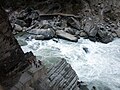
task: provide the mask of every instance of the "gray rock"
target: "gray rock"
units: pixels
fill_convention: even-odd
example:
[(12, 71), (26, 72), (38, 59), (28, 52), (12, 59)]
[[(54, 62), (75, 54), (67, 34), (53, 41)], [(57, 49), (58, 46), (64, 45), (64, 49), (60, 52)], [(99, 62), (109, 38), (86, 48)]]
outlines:
[(94, 20), (88, 20), (90, 21), (86, 21), (84, 28), (84, 31), (90, 36), (95, 37), (97, 33), (98, 30), (96, 26), (93, 21)]
[(101, 38), (101, 42), (105, 43), (109, 43), (109, 42), (113, 41), (113, 36), (111, 35), (107, 35), (103, 38)]
[(117, 31), (116, 29), (115, 32), (120, 39), (120, 27)]
[(20, 32), (23, 30), (21, 26), (17, 24), (14, 25), (14, 30)]
[(80, 34), (81, 37), (86, 37), (87, 35), (87, 33), (83, 31), (81, 31)]
[(98, 31), (98, 30), (95, 25), (90, 31), (89, 34), (89, 36), (95, 37)]
[(35, 38), (35, 40), (44, 40), (45, 37), (42, 35), (36, 35)]
[(86, 21), (85, 22), (85, 27), (84, 25), (83, 29), (87, 34), (88, 32), (88, 36), (89, 34), (91, 29), (94, 27), (93, 22), (92, 20), (88, 20)]
[(74, 18), (72, 16), (67, 22), (67, 24), (76, 29), (80, 30), (80, 22)]
[(17, 24), (21, 26), (22, 27), (24, 27), (26, 25), (25, 21), (17, 19), (16, 18), (15, 24)]
[(113, 39), (113, 37), (111, 33), (107, 31), (103, 25), (101, 26), (99, 26), (98, 34), (99, 36), (99, 40), (104, 43), (108, 43), (112, 41)]
[(29, 31), (28, 32), (28, 33), (36, 35), (43, 35), (44, 37), (44, 39), (50, 39), (54, 37), (55, 35), (55, 33), (53, 29), (47, 28), (49, 29), (33, 29)]
[(98, 35), (102, 38), (104, 38), (107, 34), (108, 33), (104, 28), (100, 28), (98, 31)]
[(45, 29), (52, 28), (52, 26), (48, 24), (45, 24), (40, 28)]
[(69, 40), (70, 41), (77, 42), (78, 40), (78, 38), (73, 35), (70, 34), (62, 30), (57, 30), (56, 33), (57, 36), (63, 39)]
[(112, 35), (114, 38), (117, 37), (117, 34), (113, 32)]
[(89, 52), (88, 48), (84, 47), (83, 46), (83, 50), (87, 53)]
[(69, 28), (65, 28), (65, 30), (64, 31), (73, 35), (75, 35), (75, 33), (77, 30), (76, 31), (73, 29)]

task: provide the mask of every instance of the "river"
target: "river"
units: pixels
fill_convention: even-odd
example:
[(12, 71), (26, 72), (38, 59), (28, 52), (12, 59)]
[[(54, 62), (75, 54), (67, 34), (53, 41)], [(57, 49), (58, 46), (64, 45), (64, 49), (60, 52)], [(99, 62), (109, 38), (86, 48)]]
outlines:
[(97, 90), (120, 90), (120, 39), (115, 39), (114, 41), (107, 44), (105, 44), (98, 42), (93, 42), (87, 39), (85, 39), (81, 38), (77, 43), (67, 41), (59, 39), (58, 42), (58, 43), (52, 40), (39, 41), (35, 40), (25, 41), (29, 44), (25, 46), (22, 46), (23, 51), (26, 52), (31, 51), (36, 55), (38, 59), (42, 60), (45, 65), (49, 67), (49, 66), (54, 64), (58, 62), (59, 58), (59, 57), (66, 58), (67, 62), (71, 64), (72, 68), (74, 69), (78, 76), (80, 81), (83, 81), (87, 83), (89, 89), (91, 90), (92, 86), (96, 86)]

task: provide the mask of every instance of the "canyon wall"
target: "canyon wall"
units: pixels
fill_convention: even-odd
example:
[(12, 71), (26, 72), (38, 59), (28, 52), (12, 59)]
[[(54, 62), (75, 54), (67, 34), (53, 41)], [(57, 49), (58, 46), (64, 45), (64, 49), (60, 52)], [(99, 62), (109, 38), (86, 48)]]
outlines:
[(0, 7), (0, 82), (1, 80), (0, 84), (4, 78), (5, 80), (5, 77), (11, 76), (12, 73), (16, 73), (19, 72), (20, 68), (20, 66), (23, 66), (25, 62), (24, 54), (17, 41), (13, 35), (12, 33), (12, 29), (8, 19), (8, 17), (4, 10)]

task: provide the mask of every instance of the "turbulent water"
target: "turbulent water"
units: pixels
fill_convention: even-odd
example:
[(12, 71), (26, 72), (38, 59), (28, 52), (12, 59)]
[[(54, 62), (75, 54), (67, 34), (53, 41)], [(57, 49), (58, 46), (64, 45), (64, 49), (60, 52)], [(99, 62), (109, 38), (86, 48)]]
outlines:
[(82, 39), (82, 38), (76, 43), (63, 40), (59, 39), (57, 44), (54, 40), (42, 41), (38, 41), (34, 40), (30, 41), (27, 41), (28, 45), (24, 46), (22, 46), (22, 48), (24, 51), (25, 52), (31, 51), (36, 55), (38, 59), (43, 60), (44, 64), (47, 66), (51, 65), (55, 63), (59, 60), (58, 57), (61, 57), (66, 58), (68, 63), (70, 63), (73, 68), (76, 72), (79, 77), (79, 80), (82, 81), (87, 82), (89, 89), (93, 86), (93, 85), (97, 87), (97, 90), (120, 90), (120, 39), (117, 39), (112, 42), (108, 44), (104, 44), (96, 42), (92, 42), (86, 39)]

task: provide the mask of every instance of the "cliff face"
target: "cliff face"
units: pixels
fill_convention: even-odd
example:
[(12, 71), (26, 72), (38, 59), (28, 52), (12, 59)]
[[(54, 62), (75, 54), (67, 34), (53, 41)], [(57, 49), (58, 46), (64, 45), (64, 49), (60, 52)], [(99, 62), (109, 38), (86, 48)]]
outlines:
[(6, 77), (9, 73), (9, 76), (11, 72), (16, 72), (20, 69), (18, 69), (18, 65), (22, 64), (22, 61), (23, 63), (25, 59), (24, 58), (24, 54), (22, 50), (18, 44), (17, 40), (15, 39), (12, 33), (12, 29), (10, 24), (8, 20), (8, 17), (4, 10), (0, 7), (0, 81), (2, 81), (3, 77)]

